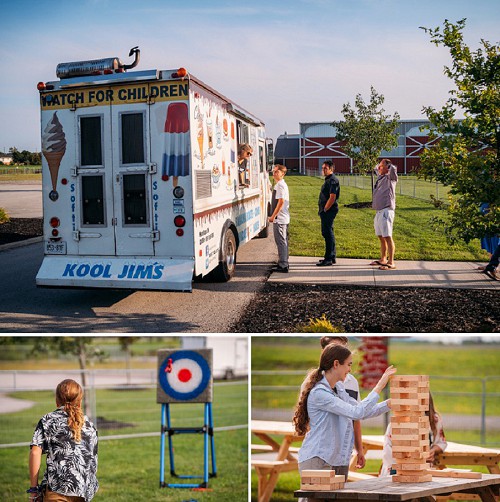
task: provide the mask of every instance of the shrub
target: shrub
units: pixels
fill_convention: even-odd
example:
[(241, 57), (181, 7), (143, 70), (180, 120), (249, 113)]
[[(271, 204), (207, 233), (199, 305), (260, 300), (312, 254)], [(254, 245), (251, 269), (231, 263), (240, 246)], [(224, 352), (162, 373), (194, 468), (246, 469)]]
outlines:
[(10, 219), (6, 211), (2, 208), (0, 208), (0, 224), (5, 223), (9, 221), (10, 221)]
[(304, 324), (299, 326), (297, 332), (306, 333), (340, 333), (344, 332), (341, 326), (334, 326), (326, 317), (324, 313), (320, 318), (310, 319), (308, 324)]

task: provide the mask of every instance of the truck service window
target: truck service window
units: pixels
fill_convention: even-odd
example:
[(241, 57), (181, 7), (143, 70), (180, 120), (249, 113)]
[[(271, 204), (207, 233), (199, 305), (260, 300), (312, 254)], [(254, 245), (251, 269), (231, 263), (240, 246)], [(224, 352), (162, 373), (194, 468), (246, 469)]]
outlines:
[(143, 113), (123, 113), (121, 116), (121, 150), (122, 156), (121, 158), (122, 164), (144, 164), (145, 160), (144, 143), (144, 117)]
[(101, 121), (101, 116), (85, 117), (81, 115), (80, 120), (80, 157), (82, 166), (103, 166), (102, 157)]
[(105, 225), (105, 223), (103, 189), (103, 175), (83, 175), (81, 179), (82, 205), (82, 225), (91, 226), (100, 226)]
[(147, 211), (146, 190), (146, 175), (139, 173), (137, 174), (127, 174), (123, 175), (123, 183), (124, 223), (126, 225), (148, 225)]

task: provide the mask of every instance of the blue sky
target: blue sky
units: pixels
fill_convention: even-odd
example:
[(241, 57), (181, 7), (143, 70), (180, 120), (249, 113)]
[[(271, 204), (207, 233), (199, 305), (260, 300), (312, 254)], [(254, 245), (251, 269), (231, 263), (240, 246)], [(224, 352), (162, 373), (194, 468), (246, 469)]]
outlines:
[(429, 38), (418, 26), (437, 27), (446, 19), (454, 21), (467, 17), (465, 40), (475, 50), (481, 38), (494, 42), (500, 39), (500, 2), (493, 0), (255, 0), (251, 2), (232, 2), (224, 0), (91, 0), (57, 1), (7, 0), (1, 3), (2, 31), (0, 95), (0, 151), (14, 146), (21, 150), (40, 150), (40, 119), (36, 86), (38, 81), (54, 80), (57, 63), (116, 56), (129, 63), (128, 50), (137, 44), (141, 50), (141, 62), (138, 69), (173, 69), (181, 66), (266, 122), (268, 136), (274, 139), (283, 132), (297, 133), (300, 122), (340, 120), (342, 103), (353, 101), (359, 92), (368, 100), (371, 85), (386, 98), (384, 107), (388, 113), (398, 112), (403, 119), (421, 118), (422, 106), (442, 107), (453, 84), (443, 74), (443, 66), (451, 63), (447, 50), (430, 43)]

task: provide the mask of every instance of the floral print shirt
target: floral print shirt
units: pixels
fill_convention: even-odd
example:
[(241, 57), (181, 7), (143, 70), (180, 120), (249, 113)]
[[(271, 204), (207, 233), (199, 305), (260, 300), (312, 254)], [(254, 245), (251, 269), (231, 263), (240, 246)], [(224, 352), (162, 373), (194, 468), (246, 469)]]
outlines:
[(36, 427), (30, 447), (37, 446), (41, 448), (43, 453), (47, 455), (46, 463), (47, 467), (42, 483), (42, 487), (47, 487), (52, 491), (68, 496), (82, 497), (87, 501), (92, 500), (98, 488), (98, 482), (96, 477), (98, 458), (98, 436), (96, 428), (86, 415), (81, 433), (81, 440), (78, 444), (74, 441), (72, 432), (68, 426), (68, 416), (62, 407), (41, 417)]

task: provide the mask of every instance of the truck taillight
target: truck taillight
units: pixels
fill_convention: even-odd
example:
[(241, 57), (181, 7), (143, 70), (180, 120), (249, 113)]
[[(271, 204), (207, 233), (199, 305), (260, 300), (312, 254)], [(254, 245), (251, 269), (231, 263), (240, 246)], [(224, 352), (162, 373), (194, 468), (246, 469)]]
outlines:
[(58, 230), (54, 228), (51, 233), (53, 237), (57, 237), (59, 234)]
[(184, 227), (186, 222), (185, 218), (183, 216), (179, 215), (174, 218), (174, 225), (177, 227)]
[(184, 230), (182, 228), (178, 228), (176, 231), (176, 235), (179, 236), (179, 237), (184, 235)]
[(54, 228), (58, 227), (60, 226), (60, 222), (59, 218), (55, 217), (52, 217), (49, 222), (50, 226)]

